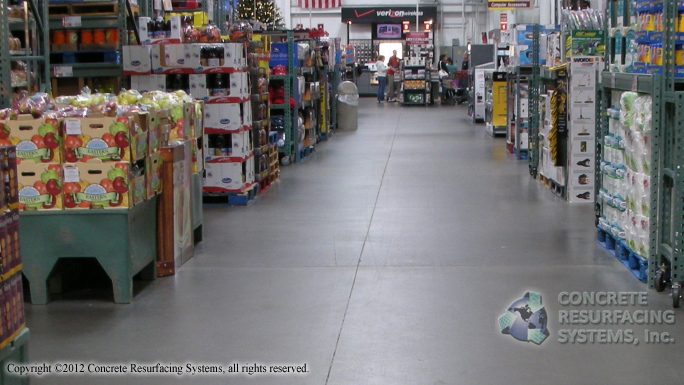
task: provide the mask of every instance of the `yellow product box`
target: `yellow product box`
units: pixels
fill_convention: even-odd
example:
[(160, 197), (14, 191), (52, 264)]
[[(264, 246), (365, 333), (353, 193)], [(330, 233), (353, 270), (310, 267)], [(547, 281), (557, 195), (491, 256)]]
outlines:
[(104, 161), (136, 161), (144, 158), (147, 153), (147, 120), (143, 114), (134, 114), (123, 117), (102, 117), (68, 118), (64, 119), (64, 158), (66, 163), (87, 162), (93, 159)]

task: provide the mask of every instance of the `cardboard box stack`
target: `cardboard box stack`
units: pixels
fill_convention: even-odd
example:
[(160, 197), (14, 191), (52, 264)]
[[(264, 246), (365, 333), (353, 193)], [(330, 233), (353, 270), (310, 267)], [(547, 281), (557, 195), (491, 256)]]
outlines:
[(28, 114), (3, 113), (0, 122), (0, 145), (16, 145), (16, 171), (13, 181), (17, 183), (17, 209), (23, 211), (104, 209), (126, 209), (151, 198), (161, 191), (161, 162), (159, 151), (161, 145), (170, 140), (183, 140), (196, 137), (196, 115), (202, 111), (202, 106), (183, 94), (154, 93), (141, 95), (127, 91), (118, 96), (98, 94), (59, 98), (55, 103), (45, 103), (45, 105), (56, 105), (56, 109)]
[[(17, 152), (15, 146), (0, 146), (0, 153), (0, 350), (11, 343), (25, 328), (25, 317), (21, 271), (22, 267), (20, 254), (18, 200), (19, 196), (18, 189)], [(51, 194), (44, 194), (45, 199), (55, 199)], [(39, 186), (43, 192), (45, 184)], [(0, 123), (0, 127), (5, 128), (4, 124)]]

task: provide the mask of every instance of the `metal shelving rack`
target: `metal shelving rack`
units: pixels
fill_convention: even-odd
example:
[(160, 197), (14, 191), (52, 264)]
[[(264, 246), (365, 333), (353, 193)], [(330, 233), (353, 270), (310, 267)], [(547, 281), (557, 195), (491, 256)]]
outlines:
[[(121, 53), (121, 46), (128, 40), (127, 5), (128, 0), (117, 0), (117, 12), (110, 15), (80, 15), (80, 24), (64, 27), (64, 18), (67, 16), (59, 17), (54, 17), (50, 16), (49, 25), (50, 31), (59, 29), (68, 30), (66, 29), (74, 30), (115, 28), (119, 31), (118, 46), (110, 51), (117, 52), (120, 57)], [(51, 70), (53, 80), (61, 78), (88, 78), (121, 77), (123, 68), (120, 59), (116, 62), (88, 63), (75, 63), (53, 64)], [(151, 1), (141, 1), (141, 7), (133, 6), (138, 16), (141, 8), (146, 12)], [(57, 90), (56, 83), (54, 83), (52, 89)]]
[[(665, 0), (664, 66), (664, 75), (661, 79), (662, 83), (662, 103), (660, 107), (661, 115), (657, 125), (654, 113), (652, 142), (651, 213), (651, 229), (649, 267), (649, 286), (663, 291), (667, 282), (672, 282), (672, 298), (674, 307), (680, 306), (682, 284), (684, 280), (684, 198), (684, 168), (684, 103), (683, 80), (676, 77), (675, 56), (675, 39), (681, 40), (682, 34), (677, 32), (677, 20), (682, 7), (677, 0)], [(658, 111), (654, 102), (653, 110)]]
[[(528, 129), (528, 140), (530, 136), (530, 124), (532, 116), (529, 109), (533, 103), (531, 96), (532, 87), (531, 80), (531, 76), (533, 69), (531, 66), (516, 66), (515, 89), (515, 132), (513, 146), (513, 151), (519, 161), (529, 159), (529, 144), (527, 149), (521, 148), (521, 141), (523, 130)], [(522, 101), (525, 97), (523, 90), (527, 93), (528, 108), (527, 117), (524, 118)]]
[(297, 136), (297, 128), (294, 124), (294, 118), (289, 101), (293, 95), (296, 65), (295, 60), (295, 55), (294, 34), (292, 30), (284, 31), (266, 32), (271, 38), (272, 43), (280, 42), (276, 39), (281, 38), (285, 38), (288, 46), (288, 71), (287, 75), (270, 75), (269, 80), (269, 84), (276, 82), (281, 82), (284, 84), (285, 92), (284, 104), (271, 104), (270, 109), (270, 115), (282, 115), (284, 118), (284, 138), (285, 144), (279, 150), (282, 164), (287, 165), (292, 162), (298, 161), (299, 157), (296, 140)]
[[(42, 91), (49, 91), (50, 87), (48, 80), (50, 76), (49, 57), (49, 33), (46, 22), (48, 18), (47, 9), (47, 0), (25, 0), (25, 15), (24, 19), (9, 17), (7, 0), (2, 0), (0, 7), (0, 107), (10, 106), (13, 90), (17, 88), (27, 88), (31, 89), (35, 87)], [(13, 61), (23, 61), (27, 63), (27, 84), (13, 86), (11, 82), (11, 65)], [(24, 32), (23, 44), (25, 48), (20, 52), (9, 52), (9, 38), (13, 36), (12, 31)], [(31, 72), (36, 78), (36, 83), (33, 82)]]
[(531, 175), (536, 178), (538, 172), (540, 140), (539, 134), (540, 128), (540, 120), (539, 107), (541, 90), (540, 43), (541, 25), (533, 25), (533, 31), (532, 48), (533, 52), (532, 59), (532, 71), (529, 77), (529, 101), (528, 110), (529, 114), (528, 137), (528, 152), (529, 170)]

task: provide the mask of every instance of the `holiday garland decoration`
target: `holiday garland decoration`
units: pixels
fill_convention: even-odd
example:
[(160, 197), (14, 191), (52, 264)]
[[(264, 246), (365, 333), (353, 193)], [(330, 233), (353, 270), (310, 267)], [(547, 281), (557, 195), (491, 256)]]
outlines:
[(268, 24), (272, 24), (276, 26), (283, 26), (284, 21), (280, 11), (273, 0), (239, 0), (236, 8), (237, 18), (243, 20), (255, 20), (261, 23)]

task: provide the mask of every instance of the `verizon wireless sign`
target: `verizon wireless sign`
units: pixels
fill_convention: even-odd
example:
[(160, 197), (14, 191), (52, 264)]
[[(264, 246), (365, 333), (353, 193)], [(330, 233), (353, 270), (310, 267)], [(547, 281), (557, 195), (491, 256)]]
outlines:
[(414, 7), (343, 7), (341, 12), (342, 22), (363, 23), (369, 24), (386, 22), (399, 23), (403, 21), (409, 21), (414, 23), (417, 15), (420, 22), (431, 20), (435, 21), (437, 14), (437, 8), (434, 6), (420, 6), (418, 10)]

